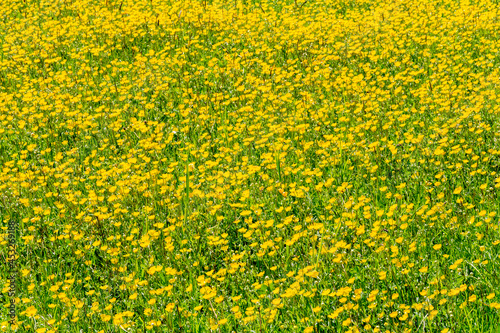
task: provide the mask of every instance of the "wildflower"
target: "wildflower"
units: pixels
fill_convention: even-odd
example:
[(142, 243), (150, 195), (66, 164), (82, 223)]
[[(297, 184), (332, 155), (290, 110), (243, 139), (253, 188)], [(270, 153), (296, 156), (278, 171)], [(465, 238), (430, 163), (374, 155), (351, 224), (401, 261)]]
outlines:
[(33, 306), (28, 307), (25, 311), (27, 312), (25, 312), (28, 317), (34, 317), (36, 315), (37, 311), (37, 309)]

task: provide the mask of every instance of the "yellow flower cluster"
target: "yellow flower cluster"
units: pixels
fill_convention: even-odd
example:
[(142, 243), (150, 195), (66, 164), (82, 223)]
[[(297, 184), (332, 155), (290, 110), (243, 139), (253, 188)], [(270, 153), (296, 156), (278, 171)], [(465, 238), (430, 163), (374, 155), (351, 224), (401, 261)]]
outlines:
[[(8, 221), (17, 221), (15, 321), (0, 311), (0, 332), (84, 332), (90, 327), (96, 332), (396, 332), (461, 332), (480, 325), (485, 332), (500, 327), (500, 311), (498, 190), (500, 183), (500, 9), (495, 0), (251, 0), (71, 0), (8, 0), (0, 2), (0, 228), (0, 258), (7, 258)], [(2, 306), (9, 307), (10, 275), (2, 268), (0, 276)]]

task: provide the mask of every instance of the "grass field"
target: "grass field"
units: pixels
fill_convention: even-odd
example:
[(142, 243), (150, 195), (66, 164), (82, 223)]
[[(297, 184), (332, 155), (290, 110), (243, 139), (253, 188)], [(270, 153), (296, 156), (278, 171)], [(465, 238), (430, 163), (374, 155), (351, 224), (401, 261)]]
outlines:
[[(500, 3), (490, 0), (236, 0), (232, 1), (188, 0), (7, 0), (0, 2), (0, 289), (0, 331), (7, 332), (306, 332), (500, 332), (500, 236), (498, 212), (500, 208)], [(16, 284), (11, 289), (10, 264), (17, 266)], [(10, 301), (16, 303), (16, 320), (9, 318)], [(15, 256), (8, 254), (16, 234)], [(17, 222), (14, 232), (7, 226)]]

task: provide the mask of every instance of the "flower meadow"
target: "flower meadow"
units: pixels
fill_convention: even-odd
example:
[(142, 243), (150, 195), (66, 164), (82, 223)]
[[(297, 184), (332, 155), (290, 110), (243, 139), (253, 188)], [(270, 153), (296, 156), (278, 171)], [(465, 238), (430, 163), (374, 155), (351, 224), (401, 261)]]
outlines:
[[(492, 0), (122, 0), (8, 0), (0, 2), (0, 258), (0, 331), (5, 332), (374, 332), (495, 332), (500, 326), (500, 236), (498, 212), (500, 208), (500, 3)], [(15, 298), (10, 297), (8, 224), (17, 222)], [(16, 320), (9, 318), (11, 300), (16, 306)]]

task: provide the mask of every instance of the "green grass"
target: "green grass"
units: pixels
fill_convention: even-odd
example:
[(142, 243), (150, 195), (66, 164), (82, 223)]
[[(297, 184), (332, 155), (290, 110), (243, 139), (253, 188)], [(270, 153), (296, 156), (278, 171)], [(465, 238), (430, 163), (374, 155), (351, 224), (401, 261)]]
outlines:
[[(498, 5), (493, 1), (228, 1), (46, 1), (2, 2), (0, 27), (0, 189), (1, 262), (0, 325), (2, 331), (37, 332), (235, 332), (499, 332), (499, 196), (499, 34)], [(16, 326), (9, 326), (8, 221), (17, 221), (16, 242)]]

